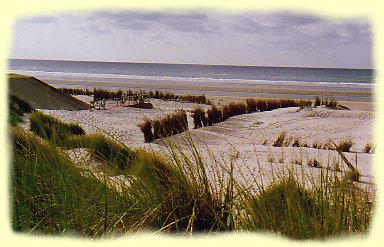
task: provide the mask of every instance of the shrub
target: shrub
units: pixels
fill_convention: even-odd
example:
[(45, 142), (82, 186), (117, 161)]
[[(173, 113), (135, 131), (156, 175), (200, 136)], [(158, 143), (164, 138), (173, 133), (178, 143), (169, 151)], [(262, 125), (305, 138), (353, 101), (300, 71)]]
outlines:
[(154, 137), (155, 140), (158, 139), (165, 137), (165, 136), (162, 135), (162, 131), (160, 121), (158, 120), (152, 120), (153, 125), (153, 129)]
[(92, 134), (94, 135), (89, 135), (84, 138), (85, 147), (90, 148), (93, 156), (98, 159), (105, 162), (110, 166), (119, 168), (120, 170), (124, 170), (130, 167), (135, 157), (136, 157), (134, 152), (121, 144), (114, 141), (100, 134)]
[(363, 151), (363, 152), (368, 153), (370, 153), (373, 149), (373, 145), (371, 143), (367, 143), (364, 148)]
[(314, 107), (321, 106), (321, 101), (319, 97), (317, 96), (316, 96), (314, 104)]
[(272, 146), (277, 147), (282, 147), (284, 145), (284, 141), (286, 136), (286, 132), (284, 131), (282, 132), (281, 132), (275, 141), (272, 145)]
[(59, 143), (64, 140), (71, 135), (82, 135), (86, 132), (78, 124), (70, 123), (72, 124), (65, 123), (52, 116), (44, 114), (35, 110), (30, 116), (30, 129), (35, 133), (41, 137)]

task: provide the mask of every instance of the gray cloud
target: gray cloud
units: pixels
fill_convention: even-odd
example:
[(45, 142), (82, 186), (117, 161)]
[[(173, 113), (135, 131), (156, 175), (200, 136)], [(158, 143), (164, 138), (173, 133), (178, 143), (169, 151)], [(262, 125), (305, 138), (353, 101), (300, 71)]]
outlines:
[[(17, 36), (14, 50), (16, 54), (31, 54), (30, 50), (34, 50), (34, 55), (39, 52), (45, 56), (51, 56), (48, 52), (54, 51), (60, 58), (60, 51), (64, 50), (85, 51), (94, 52), (86, 55), (95, 59), (139, 61), (147, 62), (168, 60), (168, 62), (197, 63), (266, 64), (264, 63), (284, 65), (282, 61), (292, 61), (292, 65), (304, 65), (303, 61), (307, 62), (309, 67), (325, 61), (334, 61), (336, 67), (343, 66), (337, 64), (344, 55), (349, 51), (348, 57), (353, 57), (356, 53), (356, 59), (360, 59), (365, 54), (364, 62), (370, 59), (372, 38), (369, 22), (363, 19), (336, 20), (323, 18), (319, 16), (302, 13), (283, 12), (267, 13), (250, 12), (228, 13), (212, 11), (169, 12), (131, 11), (105, 12), (66, 14), (25, 19), (18, 22), (16, 29)], [(34, 40), (38, 48), (27, 44), (25, 40)], [(81, 55), (74, 53), (64, 55), (76, 57)]]

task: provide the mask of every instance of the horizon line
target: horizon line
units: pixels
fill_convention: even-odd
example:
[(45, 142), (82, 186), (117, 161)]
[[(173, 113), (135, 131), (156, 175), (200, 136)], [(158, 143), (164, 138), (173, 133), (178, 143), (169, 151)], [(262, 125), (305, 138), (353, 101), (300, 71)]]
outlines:
[(10, 58), (7, 60), (26, 60), (49, 61), (53, 61), (76, 62), (84, 62), (107, 63), (120, 63), (143, 64), (153, 64), (176, 65), (187, 65), (210, 66), (222, 66), (245, 67), (263, 67), (286, 68), (297, 68), (320, 69), (346, 69), (355, 70), (353, 69), (362, 70), (374, 70), (374, 68), (362, 68), (340, 67), (333, 67), (311, 66), (287, 66), (265, 65), (261, 65), (239, 64), (210, 64), (188, 63), (178, 63), (156, 62), (144, 62), (122, 61), (100, 60), (82, 60), (60, 59), (44, 59), (38, 58), (40, 59), (32, 58)]

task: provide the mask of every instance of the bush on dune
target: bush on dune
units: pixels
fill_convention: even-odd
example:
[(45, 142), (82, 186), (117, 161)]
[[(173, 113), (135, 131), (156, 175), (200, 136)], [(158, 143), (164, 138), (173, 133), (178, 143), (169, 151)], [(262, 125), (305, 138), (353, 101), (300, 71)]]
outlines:
[(65, 123), (51, 116), (38, 111), (34, 111), (30, 116), (30, 129), (35, 133), (41, 137), (56, 142), (60, 142), (65, 140), (68, 136), (73, 135), (81, 135), (85, 134), (84, 129), (77, 124), (73, 123)]
[(121, 170), (124, 170), (130, 167), (132, 163), (132, 161), (135, 157), (135, 153), (131, 150), (123, 145), (112, 140), (100, 134), (94, 134), (92, 135), (88, 135), (84, 137), (83, 142), (84, 147), (89, 148), (93, 156), (98, 159), (103, 161), (109, 165), (113, 167), (117, 167)]
[(193, 114), (192, 115), (194, 123), (194, 128), (197, 129), (202, 127), (203, 125), (203, 115), (205, 119), (205, 112), (200, 106), (196, 106), (192, 111)]
[[(139, 126), (144, 135), (144, 138), (147, 143), (154, 140), (163, 138), (181, 133), (188, 130), (188, 124), (187, 115), (184, 110), (178, 110), (177, 112), (170, 114), (158, 119), (152, 120), (146, 119), (144, 123), (139, 124)], [(152, 126), (153, 128), (153, 135), (152, 132)]]
[(108, 186), (106, 181), (102, 182), (90, 173), (79, 169), (73, 164), (54, 146), (19, 129), (15, 129), (10, 132), (13, 142), (12, 189), (13, 193), (11, 199), (12, 227), (16, 232), (41, 233), (53, 235), (78, 234), (85, 236), (96, 237), (112, 231), (117, 232), (122, 230), (122, 220), (126, 223), (133, 221), (124, 215), (133, 214), (132, 206), (134, 202), (127, 197)]
[(209, 108), (207, 112), (208, 120), (208, 125), (212, 126), (210, 125), (216, 124), (220, 122), (222, 117), (221, 114), (221, 113), (217, 106), (213, 105), (212, 105), (210, 109)]

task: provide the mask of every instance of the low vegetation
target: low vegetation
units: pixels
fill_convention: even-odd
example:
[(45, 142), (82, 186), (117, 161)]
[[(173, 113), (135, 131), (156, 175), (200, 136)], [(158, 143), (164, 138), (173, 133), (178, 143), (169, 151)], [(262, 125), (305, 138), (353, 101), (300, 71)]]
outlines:
[(286, 137), (286, 132), (284, 131), (282, 132), (281, 132), (275, 141), (272, 145), (272, 146), (277, 147), (282, 147), (284, 145), (284, 141)]
[(60, 88), (59, 90), (65, 93), (71, 94), (82, 95), (94, 95), (94, 100), (98, 100), (115, 99), (120, 98), (124, 95), (128, 97), (134, 97), (140, 95), (150, 98), (165, 100), (183, 101), (187, 102), (211, 105), (210, 101), (204, 94), (200, 95), (192, 95), (188, 94), (184, 95), (175, 94), (168, 92), (164, 92), (157, 90), (154, 92), (151, 90), (148, 92), (144, 90), (136, 91), (129, 90), (125, 91), (119, 90), (116, 91), (112, 90), (108, 90), (97, 88), (92, 89), (94, 90), (75, 88)]
[[(169, 153), (161, 155), (141, 149), (134, 150), (103, 135), (87, 135), (79, 125), (62, 122), (51, 116), (38, 112), (31, 112), (30, 119), (32, 134), (17, 127), (10, 128), (11, 142), (13, 155), (11, 175), (12, 196), (11, 201), (12, 227), (14, 231), (40, 234), (61, 235), (79, 234), (90, 237), (106, 237), (147, 230), (159, 232), (190, 235), (201, 232), (246, 231), (265, 231), (295, 239), (322, 239), (367, 233), (371, 224), (373, 200), (355, 184), (360, 180), (360, 173), (353, 167), (342, 153), (350, 150), (353, 143), (347, 141), (333, 144), (351, 170), (344, 173), (344, 177), (321, 170), (318, 184), (306, 187), (299, 177), (316, 176), (312, 174), (298, 174), (293, 170), (270, 185), (262, 185), (255, 179), (246, 185), (237, 181), (232, 164), (221, 164), (213, 158), (209, 160), (203, 158), (199, 150), (192, 141), (188, 141), (189, 154), (175, 144), (165, 142)], [(196, 120), (195, 127), (216, 124), (234, 113), (245, 114), (252, 109), (256, 111), (291, 105), (291, 101), (276, 101), (261, 100), (250, 103), (235, 103), (220, 107), (212, 106), (206, 113), (200, 108), (195, 108)], [(186, 112), (181, 110), (156, 120), (146, 119), (139, 126), (147, 142), (189, 130)], [(81, 168), (68, 157), (63, 149), (86, 148), (96, 160), (119, 170), (122, 180), (113, 182), (106, 171), (100, 170), (95, 173), (88, 169)], [(282, 131), (273, 144), (278, 147), (288, 144), (286, 133)], [(321, 168), (320, 163), (315, 159), (311, 159), (311, 166)], [(292, 145), (303, 146), (297, 138)], [(257, 191), (249, 190), (251, 183), (257, 187)], [(213, 180), (209, 174), (208, 167), (214, 171)]]
[(192, 111), (192, 116), (194, 123), (194, 127), (195, 129), (207, 126), (207, 120), (204, 109), (203, 110), (200, 106), (196, 106)]
[[(130, 165), (122, 173), (128, 183), (112, 184), (107, 175), (95, 176), (92, 172), (78, 168), (54, 145), (16, 128), (11, 130), (14, 157), (12, 171), (12, 226), (15, 231), (64, 235), (76, 233), (92, 237), (113, 235), (139, 231), (145, 229), (168, 233), (190, 234), (198, 232), (210, 232), (239, 230), (244, 231), (268, 231), (295, 239), (320, 239), (348, 234), (365, 233), (369, 227), (372, 211), (372, 202), (349, 180), (321, 179), (321, 184), (308, 189), (292, 174), (267, 187), (259, 186), (259, 192), (250, 192), (245, 185), (239, 184), (234, 178), (232, 168), (225, 173), (216, 172), (217, 181), (209, 181), (204, 161), (195, 147), (191, 147), (195, 154), (187, 157), (182, 150), (174, 146), (169, 146), (170, 156), (161, 156), (155, 153), (139, 150), (134, 151), (134, 156), (127, 152), (120, 152)], [(119, 155), (109, 151), (121, 148), (114, 141), (92, 136), (86, 141), (100, 142), (99, 148), (109, 146), (101, 156), (115, 162)], [(85, 136), (73, 136), (84, 141)], [(217, 168), (222, 166), (218, 163), (212, 163)]]
[(341, 141), (337, 144), (336, 149), (341, 151), (344, 152), (349, 152), (351, 148), (353, 145), (353, 144), (352, 140), (343, 140)]
[(368, 153), (374, 152), (373, 151), (374, 148), (372, 143), (367, 143), (364, 147), (363, 152)]
[(26, 113), (30, 113), (34, 110), (29, 103), (21, 99), (14, 95), (9, 95), (8, 108), (9, 112), (8, 121), (12, 126), (15, 126), (22, 122), (22, 118), (25, 112)]
[(184, 110), (178, 110), (177, 112), (170, 114), (166, 115), (161, 118), (152, 120), (150, 119), (145, 119), (143, 123), (139, 124), (139, 126), (144, 135), (145, 142), (150, 142), (154, 140), (163, 138), (174, 135), (179, 134), (188, 130), (188, 124), (187, 115)]
[(30, 129), (35, 133), (41, 137), (59, 143), (63, 141), (67, 138), (72, 135), (82, 135), (86, 133), (83, 128), (77, 124), (73, 123), (65, 123), (51, 116), (38, 111), (34, 111), (30, 116)]

